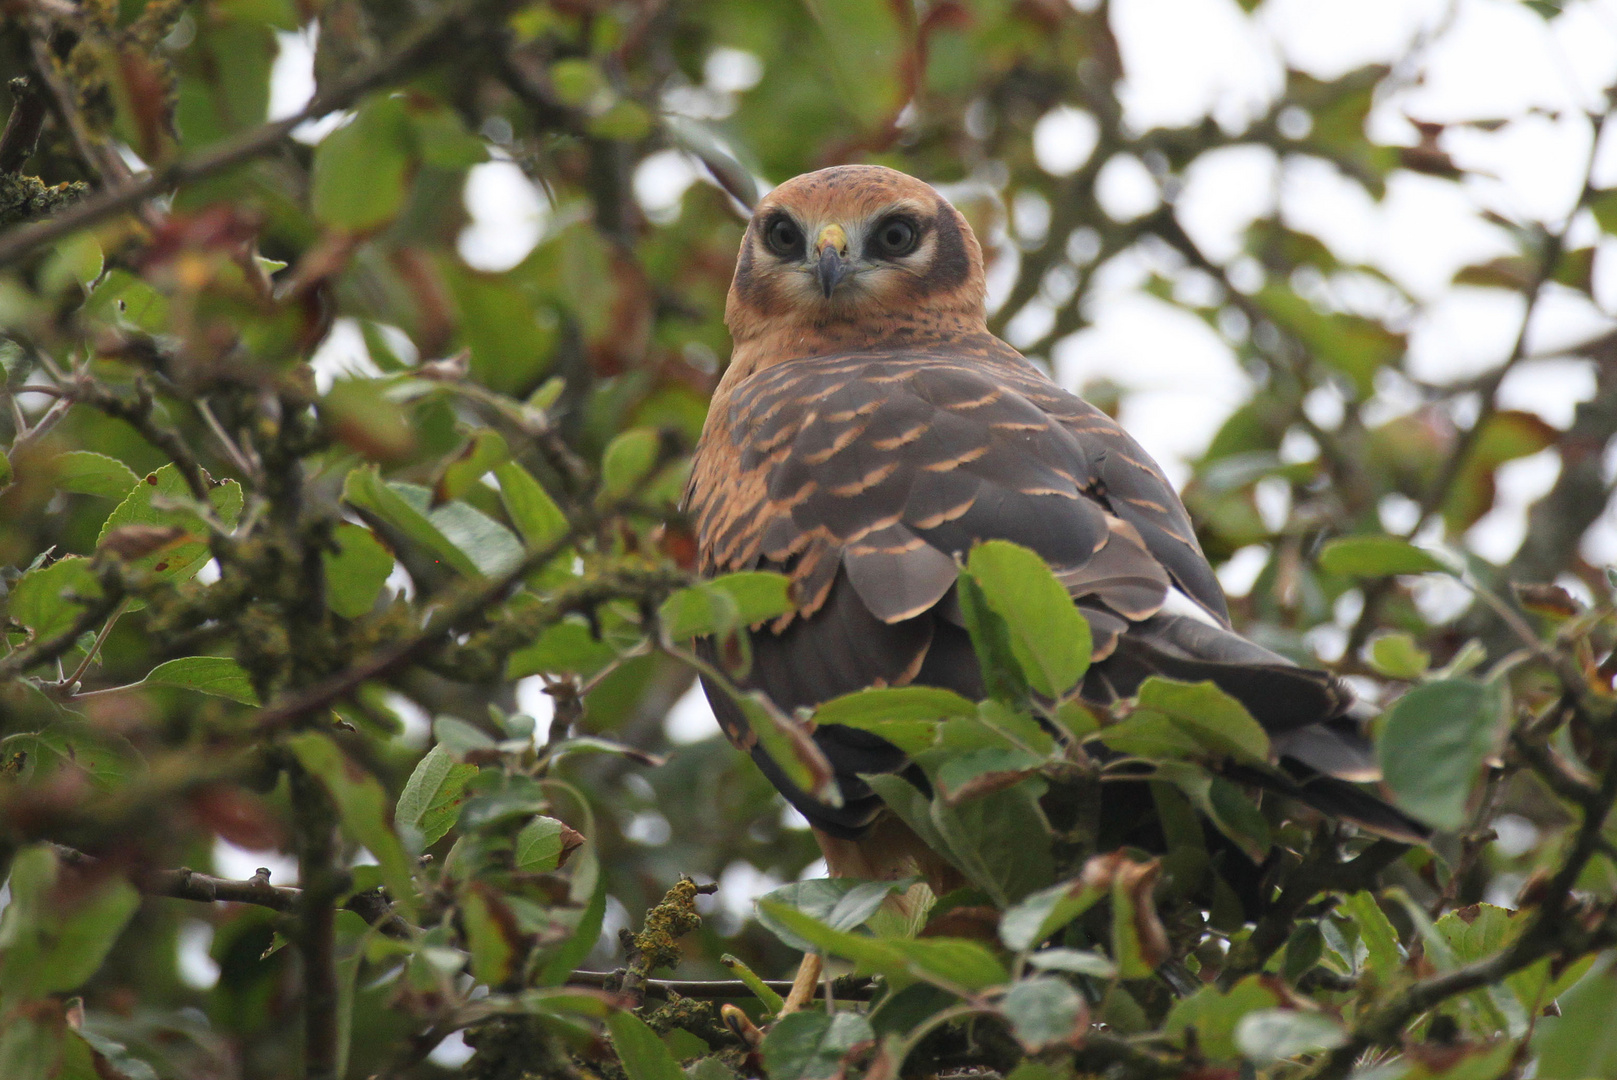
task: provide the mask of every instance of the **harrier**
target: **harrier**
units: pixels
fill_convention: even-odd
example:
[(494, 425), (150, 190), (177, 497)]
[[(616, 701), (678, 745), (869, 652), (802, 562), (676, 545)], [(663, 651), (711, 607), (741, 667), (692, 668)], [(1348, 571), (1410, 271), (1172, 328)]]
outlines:
[[(1092, 627), (1094, 661), (1082, 686), (1083, 697), (1101, 704), (1132, 695), (1148, 675), (1212, 682), (1241, 701), (1268, 732), (1281, 769), (1265, 785), (1328, 814), (1398, 839), (1419, 840), (1426, 829), (1354, 784), (1376, 778), (1374, 755), (1349, 711), (1351, 696), (1327, 673), (1298, 666), (1232, 632), (1225, 600), (1184, 507), (1155, 461), (1109, 416), (1065, 390), (986, 328), (984, 268), (979, 244), (962, 215), (930, 186), (886, 167), (844, 166), (806, 174), (781, 185), (758, 205), (742, 243), (725, 314), (735, 351), (711, 403), (686, 497), (704, 574), (771, 568), (792, 577), (796, 611), (752, 632), (754, 663), (747, 681), (788, 712), (871, 686), (930, 685), (981, 699), (983, 680), (954, 595), (958, 564), (978, 542), (1000, 538), (1032, 548), (1051, 565)], [(905, 769), (899, 750), (868, 732), (827, 724), (813, 731), (845, 798), (830, 806), (794, 785), (756, 740), (739, 708), (718, 686), (707, 695), (726, 733), (811, 822), (833, 875), (880, 878), (920, 872), (942, 888), (959, 879), (889, 812), (859, 775)], [(1170, 611), (1170, 593), (1182, 594), (1202, 616)]]

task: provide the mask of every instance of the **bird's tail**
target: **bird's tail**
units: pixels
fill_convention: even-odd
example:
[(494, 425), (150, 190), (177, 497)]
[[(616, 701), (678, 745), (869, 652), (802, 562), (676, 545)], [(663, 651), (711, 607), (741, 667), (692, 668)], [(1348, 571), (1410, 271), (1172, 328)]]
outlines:
[(1391, 839), (1420, 844), (1430, 837), (1431, 829), (1360, 786), (1381, 779), (1374, 749), (1351, 713), (1355, 702), (1351, 692), (1329, 673), (1300, 666), (1228, 630), (1186, 616), (1163, 613), (1135, 625), (1119, 638), (1112, 654), (1092, 667), (1084, 690), (1100, 698), (1133, 696), (1147, 677), (1158, 675), (1184, 681), (1210, 681), (1242, 703), (1268, 734), (1279, 765), (1271, 770), (1244, 768), (1228, 770), (1232, 778), (1250, 782)]

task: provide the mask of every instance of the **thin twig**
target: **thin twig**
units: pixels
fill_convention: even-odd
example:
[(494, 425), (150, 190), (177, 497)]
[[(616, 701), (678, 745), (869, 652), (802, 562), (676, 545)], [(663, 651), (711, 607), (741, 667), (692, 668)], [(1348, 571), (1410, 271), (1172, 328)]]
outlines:
[(103, 596), (88, 602), (71, 625), (53, 637), (34, 641), (18, 648), (0, 660), (0, 684), (8, 681), (41, 664), (57, 660), (73, 648), (81, 635), (96, 626), (123, 601), (122, 590), (112, 589), (103, 581)]
[(74, 671), (57, 684), (58, 688), (70, 692), (78, 682), (99, 653), (111, 631), (128, 606), (129, 601), (125, 598), (111, 613), (99, 631), (91, 647)]
[(0, 174), (16, 174), (35, 151), (46, 113), (46, 104), (28, 76), (21, 76), (9, 82), (15, 101), (3, 132), (0, 136)]
[(245, 479), (255, 476), (255, 471), (243, 452), (225, 430), (216, 417), (205, 399), (198, 398), (194, 404), (210, 431), (214, 435), (232, 464)]

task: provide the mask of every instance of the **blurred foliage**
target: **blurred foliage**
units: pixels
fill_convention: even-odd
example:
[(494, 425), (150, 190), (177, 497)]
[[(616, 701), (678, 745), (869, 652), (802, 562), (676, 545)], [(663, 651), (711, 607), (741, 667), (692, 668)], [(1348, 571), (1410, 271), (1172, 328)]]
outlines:
[[(0, 15), (0, 66), (15, 99), (0, 151), (0, 599), (0, 853), (10, 884), (0, 924), (0, 1077), (409, 1077), (819, 1080), (988, 1070), (1026, 1080), (1072, 1076), (1467, 1077), (1616, 1077), (1617, 838), (1612, 585), (1578, 548), (1610, 496), (1601, 460), (1617, 427), (1617, 357), (1609, 336), (1567, 350), (1595, 363), (1596, 389), (1565, 430), (1498, 401), (1527, 344), (1476, 380), (1423, 386), (1403, 372), (1412, 296), (1274, 213), (1249, 225), (1243, 252), (1210, 259), (1179, 223), (1174, 200), (1197, 162), (1237, 145), (1326, 166), (1376, 199), (1399, 169), (1462, 183), (1439, 124), (1415, 123), (1408, 146), (1372, 143), (1365, 117), (1395, 75), (1373, 67), (1324, 81), (1298, 71), (1250, 124), (1133, 131), (1124, 123), (1109, 12), (1052, 0), (609, 3), (593, 0), (39, 0)], [(1268, 739), (1238, 704), (1211, 689), (1153, 680), (1130, 705), (1099, 716), (1070, 696), (1089, 661), (1086, 626), (1036, 559), (1010, 545), (984, 545), (967, 567), (974, 634), (995, 695), (981, 704), (929, 689), (875, 690), (824, 705), (818, 718), (877, 731), (914, 755), (937, 794), (878, 778), (881, 795), (972, 883), (943, 899), (910, 884), (800, 879), (818, 853), (755, 768), (718, 737), (671, 746), (664, 721), (693, 679), (692, 636), (718, 636), (726, 664), (746, 664), (745, 629), (787, 605), (782, 580), (758, 573), (698, 584), (676, 500), (728, 340), (720, 317), (746, 210), (760, 183), (849, 159), (890, 164), (943, 186), (985, 239), (1002, 296), (993, 319), (1036, 359), (1089, 322), (1102, 270), (1143, 266), (1142, 289), (1208, 322), (1255, 384), (1197, 463), (1186, 494), (1211, 560), (1262, 565), (1235, 616), (1254, 638), (1305, 661), (1326, 653), (1374, 707), (1388, 796), (1445, 831), (1429, 851), (1373, 841), (1250, 799), (1219, 767), (1267, 768)], [(1518, 253), (1464, 270), (1456, 281), (1526, 307), (1591, 290), (1596, 252), (1577, 222), (1617, 231), (1617, 193), (1588, 188), (1564, 224), (1495, 219)], [(462, 241), (472, 169), (520, 170), (543, 206), (531, 251), (495, 270)], [(1500, 467), (1549, 450), (1562, 468), (1506, 566), (1464, 551), (1464, 532), (1493, 508)], [(1162, 827), (1159, 851), (1108, 848), (1085, 823), (1097, 743), (1119, 753)], [(839, 1004), (768, 1020), (803, 950), (830, 956)], [(268, 122), (272, 67), (311, 50), (317, 97), (291, 122)], [(296, 856), (299, 884), (201, 874), (227, 845)], [(815, 782), (798, 719), (749, 698), (749, 716), (789, 772)], [(1110, 218), (1096, 189), (1111, 162), (1143, 165), (1155, 208)], [(701, 898), (720, 880), (730, 895), (759, 881), (785, 883), (744, 916)], [(555, 707), (548, 729), (518, 709), (513, 685), (537, 677)], [(476, 1052), (462, 1067), (428, 1053), (457, 1031)]]

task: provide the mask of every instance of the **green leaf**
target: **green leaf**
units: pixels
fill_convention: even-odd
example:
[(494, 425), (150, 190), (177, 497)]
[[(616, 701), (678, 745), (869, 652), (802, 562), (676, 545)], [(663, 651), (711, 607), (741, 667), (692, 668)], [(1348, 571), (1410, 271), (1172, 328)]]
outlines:
[(1267, 765), (1270, 750), (1267, 736), (1241, 703), (1208, 681), (1190, 684), (1153, 676), (1140, 687), (1136, 709), (1122, 722), (1102, 728), (1096, 737), (1118, 752), (1145, 757), (1188, 757), (1219, 762), (1229, 759), (1256, 766)]
[(523, 553), (521, 544), (509, 530), (464, 502), (452, 502), (430, 510), (431, 495), (427, 488), (400, 482), (382, 482), (374, 466), (350, 471), (345, 482), (343, 498), (352, 504), (371, 511), (465, 576), (498, 576), (519, 564)]
[(537, 980), (542, 985), (555, 985), (565, 982), (595, 947), (600, 938), (606, 909), (605, 881), (601, 879), (597, 883), (572, 933), (544, 963)]
[(591, 135), (601, 139), (639, 140), (651, 131), (653, 124), (651, 114), (638, 102), (620, 99), (599, 115), (591, 117), (587, 123), (587, 128)]
[(1244, 1056), (1257, 1063), (1265, 1064), (1294, 1057), (1303, 1053), (1332, 1049), (1346, 1044), (1349, 1037), (1338, 1022), (1322, 1014), (1285, 1009), (1265, 1009), (1250, 1013), (1243, 1017), (1237, 1026), (1235, 1035), (1236, 1043)]
[(8, 607), (9, 617), (31, 630), (34, 640), (48, 640), (70, 629), (84, 610), (84, 603), (68, 598), (72, 595), (95, 597), (101, 594), (101, 586), (90, 567), (90, 560), (81, 556), (66, 556), (49, 565), (28, 570), (13, 586)]
[(178, 687), (229, 699), (244, 704), (255, 706), (261, 704), (248, 674), (233, 658), (200, 656), (171, 660), (157, 666), (142, 681), (142, 685)]
[[(889, 895), (904, 892), (910, 881), (862, 881), (850, 878), (827, 879), (813, 879), (792, 883), (765, 894), (758, 900), (785, 905), (808, 915), (834, 930), (847, 931), (863, 925), (878, 910)], [(793, 933), (786, 925), (773, 918), (760, 906), (758, 918), (760, 923), (792, 948), (805, 952), (815, 951), (815, 943)]]
[(363, 376), (338, 379), (317, 404), (322, 426), (332, 437), (368, 460), (392, 463), (408, 461), (416, 450), (417, 436), (404, 407), (389, 396), (387, 383)]
[(702, 1057), (683, 1068), (685, 1080), (739, 1080), (739, 1074), (732, 1067), (716, 1056), (709, 1055)]
[(1028, 950), (1046, 939), (1109, 895), (1109, 885), (1080, 876), (1029, 895), (1006, 911), (1000, 920), (999, 935), (1006, 946), (1017, 951)]
[(90, 451), (79, 450), (65, 452), (51, 461), (55, 485), (59, 490), (121, 500), (133, 490), (139, 479), (127, 465), (113, 457)]
[(737, 976), (763, 1005), (767, 1013), (780, 1013), (784, 1005), (784, 999), (777, 993), (744, 962), (737, 957), (727, 953), (720, 956), (720, 963)]
[(740, 608), (734, 596), (726, 590), (710, 588), (706, 582), (673, 592), (659, 609), (659, 619), (670, 640), (679, 641), (698, 636), (708, 636), (730, 632), (742, 624)]
[(491, 888), (479, 882), (473, 882), (463, 896), (460, 909), (463, 924), (465, 928), (473, 976), (491, 987), (497, 987), (509, 980), (513, 974), (518, 953), (522, 946), (522, 935), (511, 910), (502, 897)]
[[(1503, 987), (1496, 984), (1470, 995), (1473, 1008), (1493, 1020), (1506, 1022), (1513, 1037), (1524, 1033), (1529, 1020), (1573, 984), (1592, 963), (1594, 956), (1572, 964), (1553, 967), (1547, 958), (1507, 976)], [(1456, 963), (1465, 964), (1484, 960), (1502, 951), (1519, 937), (1528, 920), (1527, 914), (1488, 904), (1476, 904), (1448, 912), (1435, 923), (1435, 930), (1451, 947)], [(1503, 995), (1506, 987), (1515, 998)]]
[(445, 465), (433, 492), (433, 504), (437, 505), (460, 497), (498, 465), (509, 459), (510, 451), (504, 438), (491, 428), (479, 428), (472, 435), (460, 452)]
[(1037, 1053), (1047, 1048), (1058, 1046), (1075, 1046), (1088, 1027), (1088, 1013), (1083, 1000), (1074, 988), (1063, 979), (1052, 977), (1036, 977), (1016, 982), (1000, 1002), (1000, 1009), (1010, 1022), (1015, 1036), (1029, 1053)]
[[(152, 572), (163, 578), (178, 581), (189, 580), (208, 560), (208, 527), (196, 511), (187, 507), (194, 503), (190, 490), (176, 467), (171, 463), (142, 478), (106, 520), (99, 535), (98, 545), (114, 530), (127, 525), (142, 525), (182, 529), (193, 537), (131, 561), (132, 566)], [(213, 515), (226, 527), (234, 526), (241, 510), (243, 497), (241, 486), (234, 479), (212, 483), (208, 498)], [(180, 504), (174, 509), (159, 509), (158, 504)]]
[(435, 745), (417, 764), (399, 797), (395, 810), (395, 822), (400, 828), (409, 827), (421, 833), (421, 845), (426, 848), (437, 842), (454, 826), (465, 798), (465, 787), (480, 771), (476, 765), (456, 762), (443, 745)]
[[(933, 798), (929, 814), (937, 832), (944, 837), (951, 860), (964, 871), (972, 883), (989, 894), (996, 906), (1005, 907), (1050, 884), (1055, 876), (1048, 826), (1038, 802), (1048, 787), (1039, 777), (1030, 777), (1014, 784), (954, 805), (942, 798)], [(1017, 844), (1006, 844), (1005, 837), (1018, 837)]]
[(494, 738), (469, 722), (450, 716), (439, 716), (433, 723), (434, 739), (454, 756), (463, 758), (468, 752), (494, 749), (497, 744)]
[(1210, 1061), (1232, 1061), (1239, 1056), (1235, 1041), (1235, 1032), (1242, 1019), (1249, 1014), (1274, 1007), (1280, 1003), (1278, 995), (1257, 975), (1248, 975), (1226, 993), (1213, 986), (1206, 986), (1190, 997), (1174, 1002), (1163, 1025), (1164, 1034), (1183, 1043), (1188, 1029), (1194, 1028), (1199, 1049)]
[(1257, 294), (1256, 300), (1281, 328), (1298, 338), (1313, 355), (1351, 378), (1361, 397), (1368, 398), (1374, 391), (1374, 376), (1379, 369), (1397, 360), (1405, 350), (1405, 337), (1372, 320), (1357, 315), (1323, 312), (1302, 296), (1282, 285), (1268, 285)]
[(1155, 776), (1172, 784), (1227, 837), (1241, 847), (1254, 862), (1262, 863), (1272, 845), (1272, 838), (1267, 821), (1241, 789), (1224, 778), (1210, 774), (1204, 768), (1190, 763), (1166, 761), (1155, 763)]
[(661, 447), (661, 436), (655, 429), (642, 427), (629, 430), (615, 437), (605, 450), (602, 461), (602, 496), (609, 499), (627, 497), (645, 480), (658, 461)]
[(628, 1080), (685, 1080), (684, 1074), (659, 1036), (637, 1017), (627, 1011), (618, 1011), (608, 1016), (607, 1023), (613, 1044)]
[(1617, 190), (1610, 190), (1600, 194), (1588, 202), (1589, 208), (1593, 213), (1602, 230), (1609, 233), (1617, 233)]
[(417, 896), (411, 862), (396, 834), (387, 822), (388, 799), (376, 777), (354, 765), (330, 738), (318, 732), (307, 732), (288, 738), (287, 743), (303, 766), (323, 783), (337, 804), (341, 829), (352, 841), (368, 848), (380, 864), (391, 898), (408, 918), (415, 919)]
[(977, 714), (977, 706), (954, 692), (934, 687), (908, 686), (871, 688), (833, 699), (819, 706), (813, 715), (817, 726), (836, 724), (872, 732), (881, 736), (905, 752), (914, 753), (933, 746), (940, 722), (953, 718), (974, 718)]
[[(126, 1046), (93, 1031), (81, 1029), (66, 1036), (65, 1055), (70, 1056), (74, 1053), (73, 1042), (80, 1041), (91, 1060), (84, 1072), (85, 1079), (104, 1080), (109, 1077), (119, 1080), (159, 1080), (158, 1074), (148, 1063), (130, 1053)], [(61, 1080), (70, 1080), (70, 1075), (65, 1069)]]
[(1000, 961), (982, 945), (972, 941), (948, 938), (906, 939), (875, 938), (832, 929), (824, 923), (785, 904), (760, 899), (759, 911), (800, 939), (812, 944), (816, 950), (850, 959), (863, 971), (882, 974), (904, 985), (916, 979), (933, 982), (947, 989), (979, 990), (1006, 982), (1008, 975)]
[(956, 587), (963, 620), (968, 631), (983, 677), (988, 696), (1014, 709), (1029, 708), (1029, 680), (1022, 667), (1014, 647), (1008, 622), (988, 604), (983, 590), (972, 574), (959, 574)]
[(1430, 654), (1424, 650), (1420, 649), (1411, 635), (1401, 632), (1379, 635), (1370, 642), (1370, 662), (1377, 672), (1391, 678), (1413, 681), (1422, 677), (1429, 668)]
[(90, 1080), (81, 1072), (80, 1076), (64, 1078), (67, 1032), (64, 1023), (51, 1023), (48, 1018), (35, 1019), (24, 1012), (8, 1018), (8, 1022), (0, 1027), (0, 1076), (22, 1080)]
[(35, 732), (19, 732), (0, 741), (0, 760), (9, 761), (18, 754), (25, 756), (19, 780), (44, 780), (63, 767), (81, 770), (94, 786), (101, 791), (112, 791), (130, 782), (146, 770), (145, 762), (134, 746), (121, 736), (78, 720), (58, 720)]
[(742, 625), (751, 626), (794, 610), (791, 594), (791, 579), (783, 574), (765, 571), (746, 571), (723, 575), (705, 582), (707, 587), (725, 592), (735, 602)]
[(1493, 507), (1497, 491), (1496, 472), (1504, 463), (1536, 453), (1556, 444), (1563, 436), (1562, 432), (1535, 413), (1523, 410), (1501, 409), (1481, 421), (1481, 429), (1474, 438), (1459, 475), (1455, 478), (1442, 507), (1443, 517), (1451, 533), (1458, 533), (1468, 528)]
[(1336, 539), (1325, 545), (1318, 558), (1319, 568), (1326, 573), (1344, 576), (1368, 577), (1435, 572), (1450, 572), (1450, 568), (1434, 555), (1404, 540), (1388, 536), (1359, 536)]
[(766, 1071), (771, 1080), (832, 1080), (845, 1074), (844, 1061), (855, 1048), (874, 1040), (875, 1035), (868, 1020), (861, 1014), (843, 1010), (833, 1015), (817, 1011), (799, 1011), (780, 1018), (771, 1028), (765, 1038), (761, 1050)]
[(389, 487), (420, 514), (424, 514), (433, 527), (483, 575), (493, 577), (506, 573), (518, 565), (523, 557), (523, 545), (510, 530), (467, 503), (456, 500), (429, 510), (430, 494), (426, 488), (404, 483), (389, 483)]
[(488, 148), (484, 141), (467, 130), (458, 112), (447, 107), (423, 108), (418, 101), (410, 117), (418, 150), (424, 163), (451, 170), (461, 170), (488, 160)]
[(507, 661), (506, 678), (513, 680), (540, 673), (559, 675), (563, 674), (592, 675), (618, 656), (616, 650), (609, 644), (597, 637), (582, 620), (569, 619), (547, 627), (533, 643), (512, 653)]
[(1402, 969), (1403, 959), (1396, 931), (1370, 892), (1360, 891), (1346, 897), (1340, 909), (1352, 919), (1368, 952), (1368, 968), (1380, 978), (1384, 986)]
[(41, 293), (55, 293), (70, 286), (88, 288), (101, 274), (104, 264), (104, 256), (99, 243), (93, 234), (86, 232), (71, 235), (55, 243), (46, 256), (39, 272)]
[(731, 691), (727, 686), (725, 690), (744, 715), (759, 744), (791, 783), (820, 799), (841, 806), (841, 796), (830, 764), (804, 724), (786, 716), (760, 692)]
[(333, 542), (338, 550), (334, 552), (328, 550), (322, 554), (325, 571), (327, 600), (333, 612), (345, 618), (358, 618), (370, 612), (380, 591), (393, 570), (395, 562), (394, 555), (370, 530), (356, 524), (344, 522), (334, 529)]
[(316, 147), (311, 185), (311, 207), (316, 217), (329, 224), (354, 229), (367, 229), (388, 221), (402, 208), (409, 181), (412, 134), (403, 99), (380, 94), (361, 107), (353, 121), (333, 131)]
[(109, 876), (87, 881), (81, 876), (70, 882), (62, 882), (63, 872), (53, 851), (38, 844), (21, 850), (11, 864), (11, 901), (0, 916), (0, 992), (10, 1009), (20, 1002), (46, 994), (71, 991), (91, 979), (139, 905), (139, 894), (123, 877)]
[(565, 514), (535, 478), (517, 462), (508, 460), (494, 467), (494, 474), (500, 485), (501, 498), (507, 513), (529, 551), (543, 550), (560, 541), (567, 534), (568, 524)]
[(1466, 823), (1469, 797), (1485, 760), (1494, 747), (1503, 710), (1500, 688), (1467, 679), (1444, 679), (1417, 686), (1395, 702), (1382, 721), (1376, 743), (1384, 780), (1400, 808), (1440, 829), (1458, 829)]
[(1137, 696), (1138, 710), (1165, 715), (1174, 725), (1194, 737), (1198, 743), (1212, 752), (1251, 764), (1267, 764), (1270, 753), (1269, 740), (1263, 729), (1250, 715), (1242, 704), (1209, 681), (1186, 683), (1154, 676), (1142, 683)]
[(1038, 769), (1047, 759), (1024, 749), (1013, 747), (985, 747), (948, 756), (935, 772), (939, 792), (949, 804), (956, 805), (1014, 783)]
[(1108, 957), (1097, 952), (1058, 947), (1032, 953), (1028, 958), (1029, 965), (1037, 969), (1060, 971), (1106, 979), (1114, 978), (1117, 974), (1116, 964)]
[(806, 0), (806, 4), (827, 39), (820, 53), (827, 57), (842, 104), (868, 128), (890, 119), (902, 108), (905, 83), (901, 75), (913, 49), (913, 16), (904, 19), (899, 8), (856, 0)]
[(966, 565), (989, 607), (1005, 621), (1012, 650), (1031, 687), (1047, 698), (1063, 697), (1082, 678), (1089, 666), (1091, 642), (1090, 627), (1065, 588), (1035, 552), (1010, 542), (996, 540), (980, 544), (971, 551)]
[(545, 370), (556, 348), (557, 320), (554, 309), (537, 301), (513, 274), (495, 275), (447, 269), (445, 274), (456, 305), (461, 340), (471, 352), (471, 376), (490, 390), (511, 394), (525, 393)]
[(525, 872), (543, 873), (557, 869), (570, 853), (585, 841), (582, 835), (554, 817), (539, 816), (530, 821), (517, 835), (515, 843), (515, 861), (518, 869)]
[(1612, 962), (1607, 961), (1559, 998), (1560, 1016), (1539, 1019), (1532, 1041), (1532, 1048), (1537, 1058), (1537, 1080), (1584, 1080), (1617, 1075), (1617, 973)]

